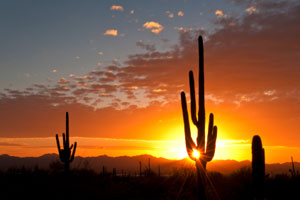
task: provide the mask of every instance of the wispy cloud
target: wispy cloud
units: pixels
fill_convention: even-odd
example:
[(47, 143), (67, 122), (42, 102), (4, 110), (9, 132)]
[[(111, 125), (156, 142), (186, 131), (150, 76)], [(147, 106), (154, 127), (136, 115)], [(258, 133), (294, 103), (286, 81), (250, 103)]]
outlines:
[(150, 44), (146, 44), (141, 40), (140, 40), (135, 44), (138, 46), (142, 48), (147, 50), (148, 51), (155, 51), (156, 50), (155, 46)]
[(271, 96), (275, 94), (276, 92), (276, 90), (266, 90), (265, 92), (264, 90), (264, 95), (269, 96)]
[(109, 29), (105, 31), (104, 34), (105, 35), (113, 36), (117, 36), (118, 34), (118, 30), (116, 29)]
[(119, 5), (112, 5), (110, 9), (110, 10), (123, 11), (124, 11), (124, 10), (123, 6)]

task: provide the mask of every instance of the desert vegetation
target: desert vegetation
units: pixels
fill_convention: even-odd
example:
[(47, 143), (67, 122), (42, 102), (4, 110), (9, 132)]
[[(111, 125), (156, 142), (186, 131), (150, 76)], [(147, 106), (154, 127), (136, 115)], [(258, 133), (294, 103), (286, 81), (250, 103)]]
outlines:
[[(207, 143), (205, 143), (205, 108), (204, 85), (204, 65), (203, 40), (200, 35), (198, 39), (199, 57), (199, 83), (198, 102), (199, 100), (198, 118), (196, 114), (196, 102), (194, 80), (194, 76), (192, 71), (189, 72), (190, 91), (191, 107), (191, 117), (193, 124), (197, 127), (198, 133), (197, 138), (196, 145), (191, 136), (187, 107), (185, 94), (183, 91), (181, 94), (181, 98), (182, 108), (184, 123), (185, 136), (186, 146), (187, 152), (190, 158), (195, 161), (196, 165), (197, 177), (197, 183), (198, 187), (197, 191), (199, 199), (206, 199), (206, 186), (210, 183), (207, 178), (206, 169), (206, 164), (213, 159), (215, 151), (216, 140), (217, 136), (217, 126), (214, 126), (214, 115), (211, 113), (209, 117), (209, 124), (207, 138)], [(194, 154), (198, 154), (199, 151), (199, 156)]]
[[(70, 146), (69, 137), (69, 116), (67, 111), (66, 116), (66, 134), (64, 133), (62, 134), (63, 138), (63, 149), (60, 148), (60, 144), (58, 134), (56, 134), (56, 138), (57, 146), (59, 154), (59, 159), (60, 157), (61, 162), (63, 162), (65, 167), (65, 172), (67, 173), (69, 172), (70, 164), (74, 159), (75, 154), (77, 145), (77, 142), (76, 142)], [(71, 155), (72, 148), (73, 150), (72, 154)], [(73, 148), (74, 146), (74, 150)]]
[[(1, 183), (1, 193), (3, 199), (29, 198), (38, 198), (46, 196), (51, 199), (69, 198), (76, 199), (93, 199), (91, 198), (103, 199), (195, 199), (197, 191), (197, 180), (195, 179), (196, 173), (194, 168), (186, 168), (174, 169), (172, 174), (168, 176), (158, 176), (157, 172), (149, 176), (136, 176), (127, 174), (123, 176), (120, 175), (114, 176), (110, 171), (105, 174), (87, 169), (72, 169), (67, 179), (64, 173), (64, 165), (60, 168), (45, 170), (37, 168), (27, 169), (26, 168), (12, 169), (0, 172)], [(246, 167), (227, 175), (216, 172), (207, 172), (207, 176), (214, 187), (207, 187), (206, 195), (208, 199), (255, 199), (255, 194), (254, 190), (255, 186), (252, 176), (251, 168)], [(297, 187), (300, 188), (300, 176), (293, 177), (286, 173), (265, 177), (264, 188), (264, 199), (292, 199), (298, 195)]]

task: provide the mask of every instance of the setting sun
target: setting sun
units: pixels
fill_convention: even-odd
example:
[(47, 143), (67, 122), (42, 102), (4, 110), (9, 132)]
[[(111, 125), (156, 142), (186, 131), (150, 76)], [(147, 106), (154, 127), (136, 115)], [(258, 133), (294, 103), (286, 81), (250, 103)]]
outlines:
[(193, 157), (197, 159), (200, 158), (200, 152), (198, 150), (194, 149), (193, 150)]

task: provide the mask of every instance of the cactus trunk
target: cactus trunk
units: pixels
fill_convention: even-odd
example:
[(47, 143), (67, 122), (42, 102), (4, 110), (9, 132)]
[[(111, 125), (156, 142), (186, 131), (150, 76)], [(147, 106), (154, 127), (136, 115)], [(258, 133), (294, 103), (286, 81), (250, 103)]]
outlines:
[(69, 173), (70, 169), (70, 163), (69, 162), (65, 162), (64, 164), (65, 172), (68, 173)]
[[(183, 115), (185, 135), (186, 146), (187, 152), (189, 156), (192, 160), (196, 161), (197, 179), (198, 187), (197, 186), (198, 195), (199, 199), (205, 199), (205, 188), (207, 183), (206, 176), (206, 168), (207, 162), (211, 161), (214, 157), (216, 140), (217, 134), (217, 128), (214, 124), (214, 117), (212, 113), (210, 114), (209, 119), (209, 125), (207, 139), (207, 144), (205, 141), (205, 113), (204, 78), (204, 59), (203, 44), (203, 40), (200, 35), (198, 39), (199, 57), (199, 77), (198, 84), (199, 82), (198, 105), (198, 116), (195, 114), (197, 113), (196, 106), (195, 88), (193, 72), (191, 70), (189, 73), (190, 94), (191, 100), (191, 117), (193, 124), (197, 127), (198, 133), (196, 143), (198, 144), (196, 145), (191, 136), (187, 106), (185, 94), (184, 92), (181, 92), (181, 99)], [(200, 154), (199, 158), (193, 156), (193, 153), (196, 149)]]
[(258, 135), (255, 135), (252, 140), (252, 174), (254, 190), (254, 195), (255, 199), (263, 199), (264, 195), (264, 187), (265, 169), (265, 155), (264, 148), (262, 148), (262, 144), (261, 139)]
[(197, 186), (197, 195), (198, 199), (202, 200), (206, 199), (206, 186), (207, 182), (206, 171), (203, 165), (200, 161), (201, 160), (196, 160), (196, 168), (197, 180), (196, 178)]

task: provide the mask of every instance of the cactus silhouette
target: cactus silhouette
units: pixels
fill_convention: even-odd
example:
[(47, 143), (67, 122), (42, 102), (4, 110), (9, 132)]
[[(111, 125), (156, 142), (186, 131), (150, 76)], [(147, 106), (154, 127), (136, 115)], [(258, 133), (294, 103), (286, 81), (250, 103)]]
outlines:
[[(192, 160), (196, 161), (197, 176), (198, 184), (198, 188), (197, 188), (199, 199), (205, 199), (206, 164), (214, 158), (216, 140), (217, 136), (217, 128), (214, 124), (214, 117), (212, 113), (210, 114), (209, 119), (209, 123), (207, 141), (205, 146), (205, 108), (204, 85), (204, 71), (203, 40), (200, 35), (198, 39), (199, 57), (199, 87), (198, 96), (199, 104), (198, 115), (198, 119), (196, 113), (196, 102), (194, 80), (194, 76), (192, 71), (189, 72), (190, 93), (191, 103), (191, 118), (193, 123), (197, 128), (198, 132), (197, 139), (197, 146), (191, 136), (187, 106), (185, 93), (181, 91), (181, 100), (183, 116), (184, 123), (185, 135), (186, 149), (189, 156)], [(196, 157), (193, 155), (194, 151), (199, 151), (200, 155)]]
[(262, 146), (262, 144), (260, 136), (256, 135), (255, 135), (252, 140), (252, 175), (254, 187), (254, 195), (255, 199), (263, 199), (264, 193), (263, 195), (264, 188), (265, 168), (265, 154), (264, 149)]
[(73, 143), (70, 147), (69, 140), (69, 119), (68, 112), (66, 112), (66, 134), (64, 133), (62, 134), (63, 138), (63, 149), (60, 148), (60, 144), (58, 134), (56, 134), (56, 138), (57, 146), (59, 154), (59, 157), (62, 163), (63, 162), (65, 165), (65, 172), (67, 173), (69, 172), (70, 164), (74, 159), (75, 151), (76, 153), (77, 142), (74, 143), (74, 148), (72, 154), (71, 153), (72, 147), (73, 149)]
[(291, 177), (294, 179), (297, 175), (298, 177), (298, 171), (296, 172), (294, 164), (293, 157), (291, 157), (291, 159), (292, 169), (289, 169), (289, 172), (291, 173)]

